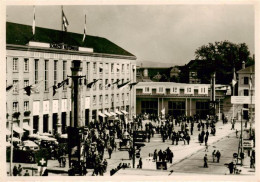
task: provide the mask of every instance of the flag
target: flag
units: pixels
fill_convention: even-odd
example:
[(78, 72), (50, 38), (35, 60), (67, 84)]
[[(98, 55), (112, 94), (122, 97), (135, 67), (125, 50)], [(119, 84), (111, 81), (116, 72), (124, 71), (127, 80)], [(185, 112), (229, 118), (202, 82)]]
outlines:
[(13, 85), (8, 85), (10, 86), (6, 87), (6, 91), (10, 91), (13, 87)]
[(68, 78), (62, 81), (63, 82), (58, 83), (58, 87), (56, 88), (60, 88), (65, 85), (65, 83), (69, 82), (68, 81)]
[(34, 8), (33, 21), (32, 32), (34, 36), (35, 34), (35, 6), (32, 8)]
[(64, 13), (63, 8), (62, 10), (62, 17), (63, 25), (66, 32), (67, 30), (67, 26), (68, 28), (69, 23)]
[(39, 92), (38, 91), (39, 83), (41, 82), (38, 82), (37, 84), (26, 86), (28, 87), (24, 87), (25, 92), (26, 90), (26, 95), (30, 96), (32, 92), (33, 93)]
[(126, 82), (121, 84), (117, 86), (119, 90), (120, 87), (121, 89), (125, 88), (130, 81), (128, 81)]
[(237, 82), (236, 77), (235, 68), (233, 68), (233, 73), (232, 86), (233, 88), (235, 86)]
[(85, 15), (85, 20), (84, 31), (83, 38), (82, 42), (84, 42), (86, 37), (86, 13)]
[(53, 87), (53, 97), (56, 93), (57, 86), (55, 85), (51, 86)]
[(131, 88), (140, 82), (133, 82), (135, 83), (130, 83), (129, 86), (130, 86), (130, 90), (133, 89)]
[(250, 75), (249, 84), (249, 90), (252, 90), (252, 74)]
[(88, 84), (87, 85), (88, 88), (91, 88), (93, 84), (94, 84), (99, 80), (102, 80), (100, 79), (95, 80), (97, 79), (94, 79), (94, 81)]

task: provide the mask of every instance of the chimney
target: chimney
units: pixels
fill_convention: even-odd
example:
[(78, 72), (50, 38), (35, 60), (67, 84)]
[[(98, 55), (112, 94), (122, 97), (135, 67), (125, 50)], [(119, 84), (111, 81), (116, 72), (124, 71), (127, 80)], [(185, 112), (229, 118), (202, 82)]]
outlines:
[(245, 61), (243, 61), (242, 64), (242, 69), (245, 69)]

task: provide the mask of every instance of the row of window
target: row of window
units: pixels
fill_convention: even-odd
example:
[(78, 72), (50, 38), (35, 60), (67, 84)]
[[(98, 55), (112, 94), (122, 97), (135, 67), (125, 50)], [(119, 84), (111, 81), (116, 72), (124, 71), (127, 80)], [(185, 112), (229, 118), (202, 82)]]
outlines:
[[(121, 98), (121, 100), (122, 104), (125, 100), (126, 102), (129, 101), (129, 94), (128, 92), (125, 99), (125, 97), (124, 93), (122, 93)], [(97, 101), (97, 97), (95, 94), (93, 97), (93, 105), (96, 105)], [(101, 105), (103, 102), (103, 95), (99, 95), (99, 104)], [(118, 103), (120, 99), (120, 95), (118, 93), (116, 96), (116, 103)], [(105, 95), (105, 103), (108, 104), (108, 95)], [(111, 97), (111, 102), (114, 102), (114, 94), (112, 94)]]
[[(201, 86), (200, 88), (199, 86), (198, 93), (201, 94), (208, 94), (208, 87), (206, 86)], [(190, 86), (190, 87), (188, 86), (184, 88), (184, 93), (187, 94), (194, 94), (194, 87)], [(170, 92), (175, 94), (179, 94), (180, 90), (180, 87), (176, 86), (170, 88)], [(163, 87), (157, 87), (156, 92), (159, 93), (164, 93), (167, 88)], [(146, 93), (151, 93), (153, 88), (148, 87), (144, 87), (143, 92)]]
[[(121, 73), (128, 72), (129, 74), (130, 66), (129, 64), (121, 64), (121, 67), (119, 64), (111, 63), (111, 65), (109, 69), (109, 63), (93, 63), (93, 72), (96, 73), (97, 73), (97, 68), (99, 69), (99, 73), (102, 73), (103, 71), (108, 74), (110, 68), (111, 74), (112, 73), (116, 72), (119, 73), (121, 69)], [(19, 59), (17, 58), (13, 58), (13, 72), (18, 72), (19, 70)], [(28, 58), (24, 58), (24, 62), (23, 66), (24, 72), (29, 72), (29, 60)], [(54, 63), (54, 70), (58, 71), (57, 70), (57, 64), (58, 60), (55, 60)], [(38, 59), (35, 59), (35, 68), (39, 69), (38, 68)], [(63, 61), (63, 68), (66, 68), (66, 61)], [(48, 61), (49, 60), (45, 60), (45, 68), (48, 67), (48, 63), (46, 66), (46, 61)], [(87, 70), (88, 70), (90, 62), (87, 62)], [(125, 69), (126, 67), (126, 71)]]
[[(48, 91), (50, 86), (49, 83), (49, 60), (44, 60), (44, 91)], [(34, 81), (36, 85), (39, 81), (39, 59), (35, 59), (34, 62)], [(54, 60), (53, 70), (53, 74), (54, 84), (56, 85), (58, 82), (58, 60)], [(62, 77), (64, 81), (67, 77), (67, 61), (63, 61), (62, 66)], [(99, 64), (99, 72), (102, 73), (103, 71), (103, 63), (93, 63), (93, 70), (95, 74), (97, 70), (97, 64)], [(25, 72), (29, 72), (29, 59), (25, 58), (24, 61), (24, 70)], [(13, 58), (13, 71), (18, 71), (18, 58)], [(90, 65), (89, 67), (90, 62), (86, 62), (86, 77), (88, 80), (88, 76)], [(111, 62), (111, 72), (113, 73), (115, 68), (115, 64)], [(125, 64), (122, 64), (121, 66), (122, 74), (125, 70)], [(109, 64), (104, 62), (105, 66), (105, 70), (108, 70)], [(110, 88), (106, 85), (110, 83), (108, 83), (108, 79), (105, 80), (106, 89)], [(119, 65), (118, 63), (116, 67), (118, 74), (120, 70)], [(126, 64), (127, 72), (129, 72), (129, 64)], [(100, 82), (99, 86), (99, 89), (102, 90), (102, 84)], [(110, 84), (114, 83), (114, 79), (112, 79)], [(125, 83), (123, 78), (121, 83)], [(14, 92), (17, 93), (17, 89), (15, 89)], [(94, 89), (95, 91), (96, 87), (94, 84)], [(66, 89), (65, 85), (62, 89)], [(15, 83), (19, 81), (14, 81)], [(114, 88), (112, 84), (112, 89)], [(126, 80), (129, 81), (129, 79)]]
[[(13, 102), (13, 112), (18, 112), (19, 110), (19, 103), (17, 102)], [(29, 101), (24, 101), (24, 111), (29, 111)]]

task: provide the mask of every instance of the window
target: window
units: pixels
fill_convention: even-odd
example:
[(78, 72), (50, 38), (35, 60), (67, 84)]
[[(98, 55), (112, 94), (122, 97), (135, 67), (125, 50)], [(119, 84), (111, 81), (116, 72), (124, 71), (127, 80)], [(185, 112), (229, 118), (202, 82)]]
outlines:
[(48, 82), (49, 78), (48, 71), (48, 67), (49, 63), (48, 65), (49, 61), (47, 60), (45, 60), (45, 70), (44, 74), (45, 80), (45, 91), (48, 91)]
[(93, 105), (96, 105), (96, 96), (94, 94), (93, 99)]
[(124, 73), (124, 64), (122, 64), (122, 73)]
[(150, 88), (149, 87), (145, 87), (144, 91), (145, 93), (149, 93), (150, 92)]
[(124, 101), (124, 93), (122, 93), (122, 101)]
[(114, 84), (114, 79), (111, 79), (111, 89), (114, 89), (114, 85), (113, 82)]
[(117, 64), (117, 73), (119, 73), (120, 69), (119, 68), (119, 64)]
[(159, 87), (158, 90), (159, 93), (163, 93), (164, 91), (163, 87)]
[(114, 94), (111, 94), (111, 101), (114, 102)]
[(101, 106), (103, 102), (103, 98), (101, 94), (99, 97), (99, 103)]
[(101, 62), (99, 65), (99, 73), (103, 73), (103, 68), (104, 70), (103, 65)]
[(122, 79), (122, 83), (121, 84), (125, 83), (124, 82), (124, 79)]
[(13, 112), (18, 112), (19, 111), (18, 102), (13, 102)]
[(29, 72), (29, 59), (25, 58), (24, 61), (24, 72)]
[(13, 93), (18, 93), (18, 92), (19, 86), (18, 88), (19, 84), (18, 86), (18, 80), (13, 80)]
[(13, 70), (14, 72), (18, 72), (18, 58), (13, 58)]
[(111, 73), (115, 72), (114, 71), (114, 63), (112, 63), (111, 66)]
[(129, 93), (127, 93), (126, 101), (129, 101)]
[(34, 77), (35, 80), (35, 84), (39, 83), (38, 82), (39, 75), (38, 74), (38, 66), (39, 60), (37, 59), (35, 59), (35, 66), (34, 64), (35, 72), (35, 76), (34, 74), (35, 78)]
[(129, 73), (129, 64), (127, 64), (127, 73)]
[(105, 72), (108, 73), (109, 69), (109, 64), (107, 62), (105, 65)]
[(105, 82), (105, 86), (106, 86), (105, 88), (107, 91), (108, 87), (108, 79), (106, 79)]
[(86, 79), (88, 79), (89, 68), (90, 62), (87, 62), (86, 65)]
[(24, 111), (29, 111), (29, 101), (24, 101)]
[(93, 63), (93, 72), (95, 75), (97, 68), (96, 67), (96, 63)]
[(107, 105), (108, 101), (108, 95), (105, 95), (105, 102)]
[(117, 104), (119, 101), (119, 94), (117, 94), (117, 99), (116, 97)]
[(24, 80), (24, 87), (25, 87), (29, 86), (29, 80)]
[[(67, 61), (63, 61), (63, 79), (64, 81), (67, 77)], [(66, 88), (64, 84), (63, 86), (63, 90), (67, 89)]]
[(102, 83), (100, 83), (99, 86), (99, 90), (102, 90)]
[(248, 85), (249, 83), (249, 77), (244, 77), (244, 85)]
[(54, 85), (58, 84), (57, 83), (57, 75), (58, 77), (57, 72), (58, 60), (54, 60)]
[(244, 96), (249, 96), (249, 90), (248, 89), (244, 89)]
[[(96, 83), (94, 83), (93, 86), (93, 90), (96, 90)], [(95, 80), (95, 79), (94, 78), (94, 80)]]

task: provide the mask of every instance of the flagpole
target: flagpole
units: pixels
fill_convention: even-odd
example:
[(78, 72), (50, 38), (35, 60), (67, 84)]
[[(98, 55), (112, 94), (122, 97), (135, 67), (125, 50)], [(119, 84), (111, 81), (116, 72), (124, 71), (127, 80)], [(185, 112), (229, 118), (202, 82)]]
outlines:
[(61, 7), (61, 24), (62, 36), (62, 40), (61, 40), (63, 44), (64, 40), (63, 42), (64, 36), (63, 23), (63, 4)]

